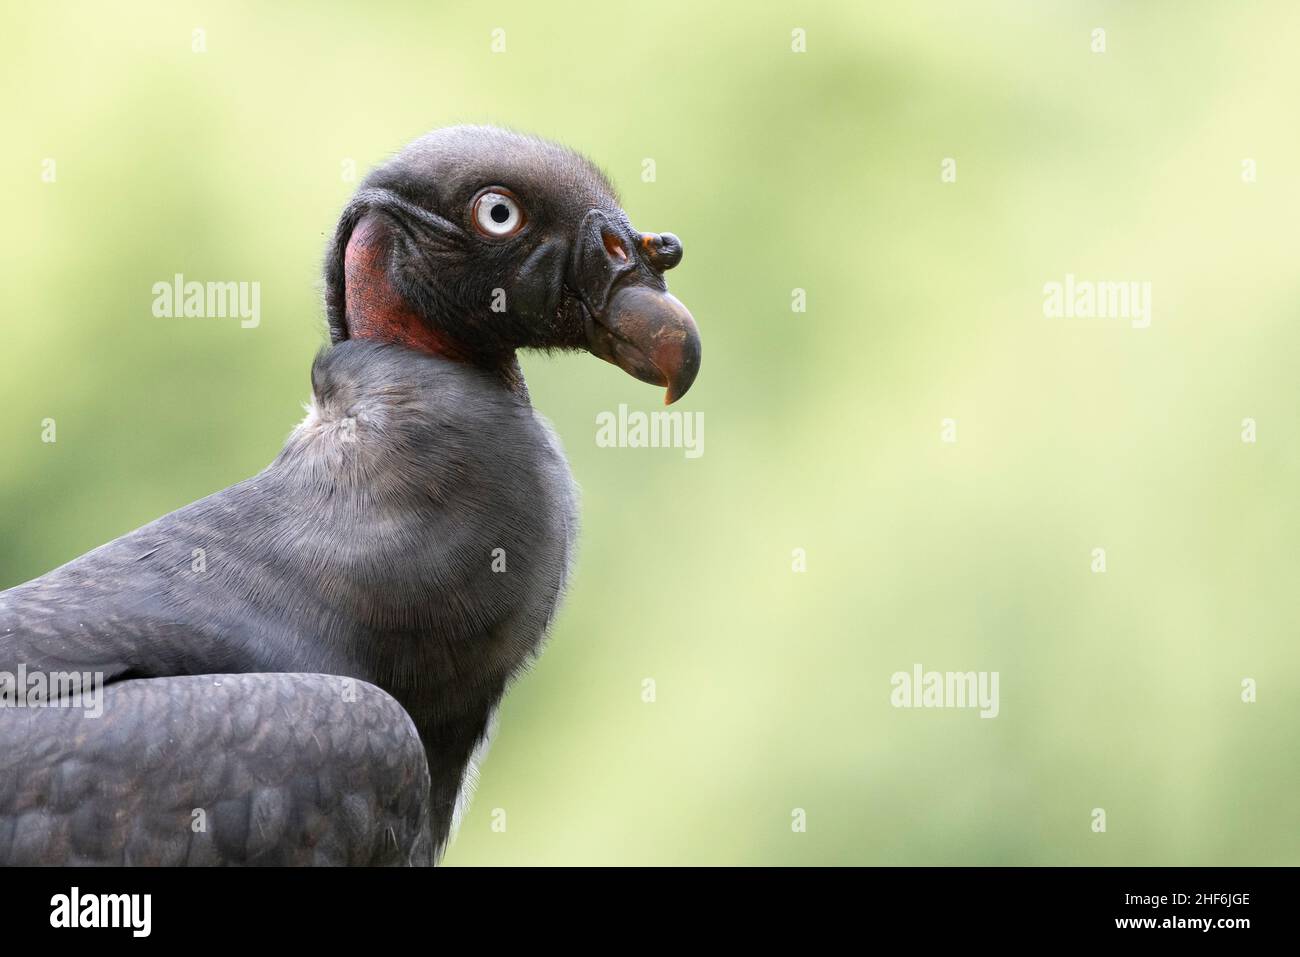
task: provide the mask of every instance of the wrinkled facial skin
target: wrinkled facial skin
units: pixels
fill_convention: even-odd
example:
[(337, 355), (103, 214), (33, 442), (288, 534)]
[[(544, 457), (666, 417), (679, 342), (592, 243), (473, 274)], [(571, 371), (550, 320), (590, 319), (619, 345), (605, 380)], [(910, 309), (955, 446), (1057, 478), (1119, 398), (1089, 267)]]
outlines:
[[(367, 178), (344, 213), (327, 261), (327, 305), (333, 340), (369, 336), (392, 339), (489, 367), (512, 358), (516, 349), (585, 349), (649, 383), (666, 386), (669, 403), (685, 393), (699, 369), (699, 334), (687, 309), (668, 293), (663, 273), (682, 259), (681, 243), (671, 234), (646, 234), (633, 228), (604, 175), (581, 156), (556, 144), (489, 127), (454, 127), (423, 136)], [(515, 202), (523, 225), (510, 235), (492, 235), (476, 222), (475, 200), (487, 191), (503, 193)]]

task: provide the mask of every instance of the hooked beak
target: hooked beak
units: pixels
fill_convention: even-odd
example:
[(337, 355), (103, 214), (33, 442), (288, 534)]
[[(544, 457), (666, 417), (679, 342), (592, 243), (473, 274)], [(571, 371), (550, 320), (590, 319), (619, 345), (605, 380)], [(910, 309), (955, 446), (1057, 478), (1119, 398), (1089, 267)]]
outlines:
[(666, 386), (665, 404), (671, 404), (684, 395), (691, 386), (700, 368), (701, 344), (696, 324), (686, 307), (670, 293), (639, 285), (623, 285), (615, 291), (603, 316), (586, 315), (586, 331), (588, 348), (591, 353), (616, 365), (636, 378), (653, 385)]
[(642, 381), (666, 387), (665, 404), (674, 403), (690, 389), (701, 367), (701, 343), (696, 323), (687, 308), (668, 291), (661, 274), (681, 260), (681, 243), (671, 234), (641, 234), (630, 252), (622, 230), (594, 211), (583, 224), (582, 248), (575, 262), (581, 273), (575, 284), (582, 292), (587, 350)]

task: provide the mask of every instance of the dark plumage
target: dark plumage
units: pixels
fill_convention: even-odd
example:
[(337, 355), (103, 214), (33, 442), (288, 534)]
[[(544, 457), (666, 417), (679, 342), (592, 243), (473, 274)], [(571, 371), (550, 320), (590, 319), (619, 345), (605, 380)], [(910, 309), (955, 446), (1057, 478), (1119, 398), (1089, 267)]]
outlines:
[(377, 865), (422, 864), (432, 862), (426, 758), (410, 718), (389, 695), (368, 683), (319, 674), (237, 674), (122, 681), (106, 688), (103, 717), (93, 721), (75, 710), (23, 711), (6, 718), (25, 746), (0, 749), (0, 856), (8, 865), (73, 864), (173, 866), (254, 862), (278, 865)]
[[(201, 863), (427, 863), (444, 847), (467, 770), (510, 678), (536, 653), (564, 590), (577, 524), (575, 488), (555, 435), (530, 406), (514, 350), (584, 348), (680, 396), (699, 369), (699, 343), (689, 313), (666, 292), (661, 273), (681, 256), (676, 238), (633, 232), (603, 176), (580, 157), (552, 143), (473, 126), (433, 132), (370, 176), (344, 213), (326, 263), (328, 317), (334, 343), (313, 364), (313, 405), (276, 460), (259, 475), (168, 515), (0, 596), (0, 672), (97, 671), (108, 681), (100, 719), (66, 709), (0, 709), (0, 862)], [(205, 812), (207, 832), (190, 827), (196, 808)]]

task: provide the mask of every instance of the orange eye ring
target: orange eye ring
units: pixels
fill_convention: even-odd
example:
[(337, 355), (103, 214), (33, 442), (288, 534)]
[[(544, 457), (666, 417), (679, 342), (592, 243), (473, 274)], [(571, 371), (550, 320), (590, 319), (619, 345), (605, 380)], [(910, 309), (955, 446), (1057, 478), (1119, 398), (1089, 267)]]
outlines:
[(488, 187), (477, 193), (470, 206), (470, 220), (476, 231), (486, 238), (499, 240), (512, 237), (523, 229), (527, 221), (522, 205), (510, 191), (502, 187)]

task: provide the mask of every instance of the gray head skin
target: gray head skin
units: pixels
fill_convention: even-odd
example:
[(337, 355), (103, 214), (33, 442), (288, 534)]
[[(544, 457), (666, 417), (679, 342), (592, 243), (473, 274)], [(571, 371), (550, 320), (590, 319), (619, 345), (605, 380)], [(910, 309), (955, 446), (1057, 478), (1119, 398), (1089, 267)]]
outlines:
[[(458, 128), (425, 137), (370, 177), (345, 212), (326, 264), (332, 345), (312, 366), (312, 408), (274, 462), (258, 475), (151, 523), (0, 596), (0, 699), (6, 673), (98, 672), (106, 681), (102, 718), (82, 717), (80, 711), (0, 708), (0, 863), (427, 863), (444, 848), (472, 765), (506, 685), (538, 650), (564, 592), (577, 528), (576, 491), (555, 435), (531, 407), (514, 356), (515, 348), (586, 348), (680, 395), (699, 368), (699, 339), (685, 309), (667, 294), (661, 273), (681, 255), (672, 236), (637, 238), (595, 168), (563, 148), (487, 128)], [(513, 197), (526, 220), (512, 236), (484, 236), (468, 218), (485, 188)], [(208, 811), (206, 832), (191, 828), (195, 808)], [(492, 311), (492, 289), (504, 289), (508, 309)]]
[(371, 336), (466, 360), (517, 381), (514, 353), (519, 349), (586, 349), (648, 383), (667, 386), (666, 402), (673, 402), (688, 390), (700, 367), (700, 340), (691, 314), (668, 291), (662, 274), (682, 260), (682, 244), (673, 234), (640, 233), (631, 225), (606, 177), (584, 158), (562, 146), (489, 127), (456, 127), (433, 132), (416, 141), (368, 177), (342, 216), (326, 264), (328, 314), (333, 341)]

